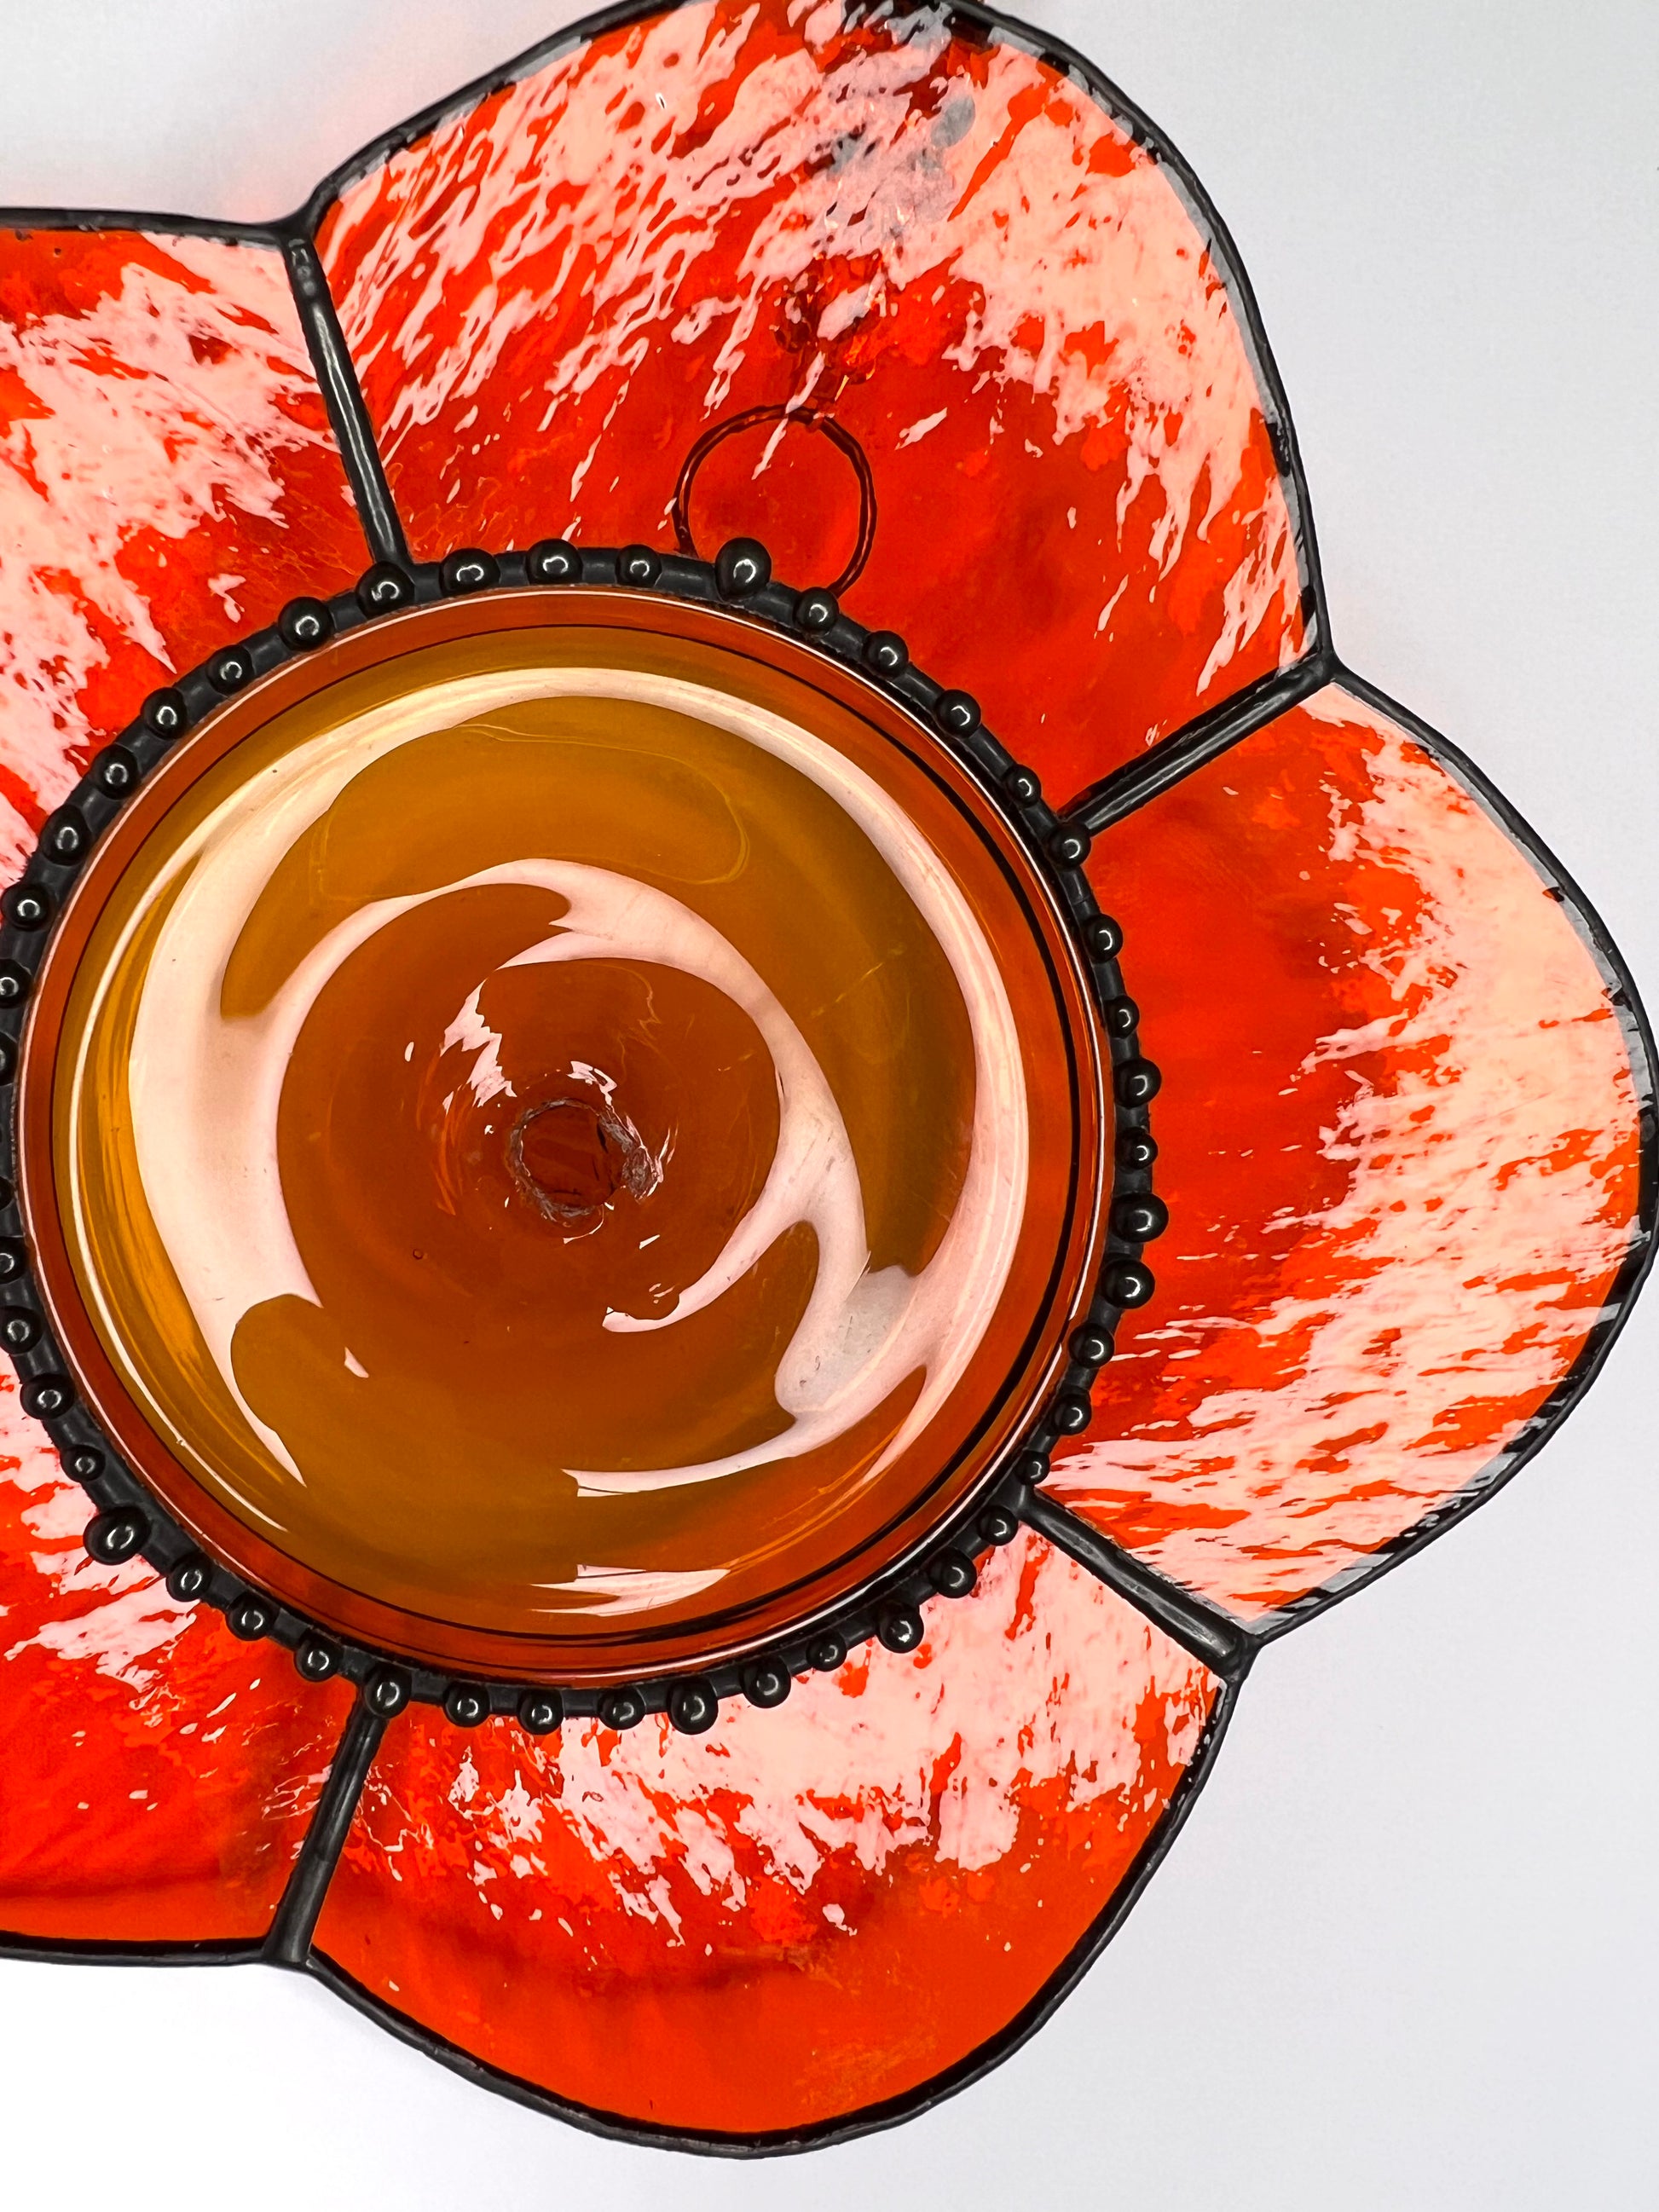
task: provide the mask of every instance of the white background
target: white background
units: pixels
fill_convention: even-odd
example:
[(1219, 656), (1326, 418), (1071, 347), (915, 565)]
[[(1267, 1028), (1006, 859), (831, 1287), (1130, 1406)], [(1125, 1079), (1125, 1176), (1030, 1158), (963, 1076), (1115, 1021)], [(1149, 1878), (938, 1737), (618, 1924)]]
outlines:
[[(1659, 1514), (1652, 1479), (1659, 1291), (1567, 1430), (1502, 1498), (1420, 1559), (1266, 1655), (1191, 1823), (1127, 1929), (1050, 2027), (987, 2081), (904, 2130), (804, 2160), (737, 2166), (601, 2143), (465, 2086), (295, 1978), (0, 1965), (0, 2167), (9, 2203), (33, 2209), (354, 2207), (836, 2208), (853, 2203), (1296, 2212), (1651, 2208), (1657, 2202), (1655, 1702), (1647, 1661)], [(1305, 452), (1340, 649), (1482, 763), (1588, 889), (1650, 993), (1659, 994), (1659, 907), (1651, 892), (1659, 782), (1653, 666), (1659, 580), (1659, 9), (1641, 0), (1186, 0), (1027, 1), (1026, 14), (1088, 51), (1188, 153), (1234, 232), (1260, 296)], [(0, 1), (0, 202), (153, 208), (256, 218), (288, 208), (357, 143), (581, 12), (556, 0)]]

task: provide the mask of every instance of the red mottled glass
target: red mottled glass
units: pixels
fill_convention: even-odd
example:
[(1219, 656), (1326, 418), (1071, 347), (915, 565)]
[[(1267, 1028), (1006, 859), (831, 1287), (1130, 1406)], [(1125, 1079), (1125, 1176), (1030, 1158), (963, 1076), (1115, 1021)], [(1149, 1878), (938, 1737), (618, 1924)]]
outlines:
[[(369, 163), (329, 207), (317, 243), (414, 556), (538, 538), (712, 553), (738, 534), (759, 536), (799, 586), (836, 584), (851, 616), (902, 632), (917, 664), (981, 702), (987, 722), (1060, 802), (1294, 661), (1310, 644), (1286, 425), (1276, 417), (1237, 279), (1218, 264), (1197, 196), (1139, 125), (1000, 30), (928, 1), (699, 0), (578, 40), (520, 80)], [(1153, 1116), (1169, 1233), (1152, 1248), (1157, 1297), (1120, 1329), (1087, 1433), (1060, 1445), (1048, 1492), (1097, 1529), (1243, 1620), (1358, 1579), (1382, 1548), (1503, 1475), (1612, 1311), (1628, 1298), (1649, 1104), (1629, 997), (1509, 829), (1399, 726), (1335, 688), (1282, 716), (1103, 834), (1088, 868), (1125, 932), (1141, 1042), (1165, 1073)], [(1024, 1531), (981, 1559), (973, 1594), (930, 1603), (906, 1656), (876, 1642), (795, 1683), (780, 1711), (728, 1698), (706, 1735), (577, 1720), (544, 1738), (495, 1717), (470, 1730), (415, 1705), (387, 1728), (351, 1822), (309, 1960), (417, 2040), (622, 2130), (778, 2146), (913, 2109), (995, 2056), (1055, 1995), (1130, 1900), (1191, 1794), (1224, 1711), (1219, 1680), (1067, 1557)], [(0, 230), (0, 879), (149, 690), (279, 611), (346, 587), (365, 547), (288, 286), (280, 243), (65, 229)], [(647, 1131), (571, 1084), (593, 1086), (626, 1000), (652, 1049), (715, 988), (589, 978), (566, 1006), (558, 1069), (538, 963), (503, 922), (512, 1032), (483, 1022), (466, 932), (449, 912), (348, 972), (304, 1045), (276, 1055), (275, 1185), (326, 1258), (361, 1200), (398, 1232), (345, 1284), (388, 1353), (386, 1396), (450, 1516), (410, 1509), (412, 1451), (385, 1454), (360, 1547), (379, 1557), (389, 1516), (483, 1616), (509, 1572), (594, 1605), (663, 1592), (690, 1508), (629, 1504), (627, 1559), (574, 1538), (552, 1577), (528, 1550), (498, 1442), (466, 1391), (538, 1449), (583, 1397), (624, 1446), (641, 1444), (642, 1374), (670, 1425), (710, 1405), (704, 1372), (517, 1365), (517, 1277), (529, 1231), (644, 1205)], [(90, 1507), (0, 1383), (0, 1948), (202, 1944), (253, 1948), (270, 1929), (352, 1704), (272, 1644), (85, 1554)], [(541, 860), (616, 865), (638, 888), (668, 802), (639, 799), (682, 756), (745, 854), (758, 850), (717, 734), (501, 722), (379, 775), (283, 880), (297, 911), (346, 869), (355, 915), (408, 836), (480, 848), (449, 890), (542, 899), (505, 880), (538, 835)], [(779, 843), (778, 878), (711, 866), (695, 880), (727, 910), (752, 904), (774, 969), (799, 964), (805, 1024), (879, 1069), (921, 1049), (908, 940), (821, 826)], [(216, 746), (228, 750), (279, 701), (441, 630), (493, 682), (509, 602), (551, 628), (556, 593), (481, 595), (341, 638), (252, 687), (151, 776), (89, 868), (52, 943), (63, 977), (89, 942), (89, 887), (140, 888), (127, 856)], [(1040, 1386), (997, 1363), (975, 1480), (1045, 1397), (1096, 1278), (1093, 1073), (1032, 1141), (1047, 1174), (1083, 1164), (1052, 1323), (1045, 1304), (1018, 1331)], [(408, 1285), (431, 1249), (410, 1099), (433, 1103), (512, 1234), (422, 1334)], [(674, 1062), (746, 1219), (781, 1124), (769, 1056), (726, 1014)], [(362, 1473), (341, 1407), (377, 1377), (291, 1297), (248, 1384)], [(885, 1137), (900, 1122), (939, 1163), (966, 1127), (929, 1051), (870, 1117), (893, 1206), (929, 1215), (915, 1158)], [(86, 1126), (96, 1139), (137, 1126), (121, 1103), (134, 1069), (183, 1097), (178, 1020), (148, 1058), (118, 1036)], [(204, 1218), (214, 1145), (246, 1181), (216, 1100), (183, 1141), (156, 1149)], [(570, 1667), (470, 1666), (482, 1646), (401, 1641), (292, 1601), (380, 1649), (501, 1681)], [(100, 1409), (96, 1375), (58, 1325), (27, 1142), (20, 1170), (31, 1260), (84, 1406)], [(189, 937), (217, 1043), (266, 1002)], [(1068, 982), (1028, 1054), (1060, 1094), (1064, 1039), (1097, 1038)], [(681, 626), (730, 627), (734, 659), (810, 658), (810, 641), (680, 609)], [(179, 1508), (191, 1540), (283, 1595), (301, 1547), (243, 1558)], [(840, 1607), (785, 1577), (763, 1635)], [(665, 600), (596, 593), (582, 621), (657, 623)], [(121, 1308), (154, 1322), (168, 1267), (137, 1270)], [(1014, 998), (1047, 1006), (1006, 938), (988, 964)], [(682, 1663), (658, 1639), (593, 1680), (652, 1665), (658, 1688)], [(510, 1509), (478, 1549), (484, 1464)], [(525, 1079), (510, 1128), (485, 1074)], [(888, 1514), (893, 1560), (933, 1538)], [(50, 962), (33, 984), (33, 1038), (58, 987)], [(743, 1351), (726, 1316), (706, 1329), (720, 1360)], [(752, 1543), (747, 1492), (716, 1498)], [(815, 868), (845, 910), (802, 896)]]
[(234, 638), (270, 622), (290, 596), (338, 591), (366, 565), (363, 541), (296, 317), (282, 256), (275, 249), (198, 237), (40, 229), (0, 232), (0, 862), (8, 880), (21, 865), (46, 814), (64, 798), (97, 745), (130, 722), (145, 696)]
[(1499, 1475), (1603, 1315), (1636, 1222), (1639, 1132), (1630, 1053), (1611, 988), (1560, 899), (1505, 830), (1405, 732), (1334, 688), (1244, 742), (1098, 840), (1088, 866), (1101, 897), (1123, 921), (1147, 1051), (1166, 1073), (1156, 1113), (1158, 1187), (1170, 1209), (1154, 1304), (1124, 1325), (1088, 1437), (1062, 1447), (1052, 1492), (1170, 1575), (1251, 1617), (1332, 1583), (1457, 1492)]
[(1038, 1995), (1117, 1895), (1196, 1753), (1219, 1684), (1087, 1574), (1032, 1537), (992, 1558), (973, 1598), (929, 1611), (927, 1643), (905, 1658), (871, 1645), (834, 1675), (803, 1679), (780, 1711), (726, 1706), (709, 1735), (682, 1737), (655, 1719), (622, 1736), (587, 1722), (539, 1742), (504, 1722), (467, 1734), (414, 1711), (387, 1736), (319, 1927), (319, 1949), (393, 2010), (499, 2069), (574, 2103), (654, 2127), (716, 2132), (804, 2130), (913, 2090), (977, 2051)]
[[(35, 230), (0, 233), (0, 873), (9, 878), (97, 745), (131, 720), (145, 694), (274, 614), (290, 595), (338, 588), (364, 565), (362, 541), (277, 252), (195, 237)], [(143, 1563), (108, 1569), (88, 1560), (79, 1538), (92, 1510), (20, 1408), (9, 1375), (0, 1399), (1, 1762), (7, 1778), (0, 1843), (0, 1929), (46, 1941), (177, 1942), (251, 1938), (264, 1933), (290, 1867), (348, 1705), (343, 1687), (306, 1688), (277, 1650), (240, 1644), (216, 1615), (174, 1603)]]
[[(132, 718), (144, 696), (305, 591), (335, 591), (362, 567), (362, 542), (277, 252), (206, 239), (70, 230), (0, 231), (0, 494), (8, 523), (0, 568), (0, 871), (9, 876), (96, 747)], [(307, 1690), (279, 1651), (240, 1644), (216, 1615), (175, 1604), (146, 1567), (95, 1567), (79, 1545), (92, 1506), (61, 1472), (7, 1377), (0, 1461), (0, 1577), (7, 1629), (0, 1677), (7, 1814), (0, 1826), (0, 1927), (28, 1938), (144, 1942), (252, 1938), (264, 1932), (301, 1839), (348, 1705), (344, 1689)]]
[[(1301, 648), (1297, 555), (1246, 335), (1203, 238), (1163, 167), (1081, 88), (1012, 44), (982, 39), (930, 6), (882, 21), (785, 0), (711, 0), (586, 40), (383, 163), (346, 190), (319, 242), (410, 541), (422, 557), (551, 536), (672, 547), (671, 509), (680, 471), (700, 434), (757, 407), (830, 414), (868, 457), (878, 517), (870, 564), (846, 596), (849, 612), (904, 633), (918, 662), (977, 695), (998, 732), (1060, 799)], [(790, 582), (829, 583), (857, 539), (859, 487), (847, 459), (799, 420), (760, 423), (718, 447), (691, 486), (690, 525), (704, 555), (739, 532), (763, 538)]]
[(88, 1559), (81, 1538), (92, 1509), (20, 1407), (9, 1375), (0, 1392), (0, 1765), (4, 1777), (4, 1817), (0, 1821), (0, 1936), (47, 1942), (173, 1943), (257, 1939), (265, 1934), (315, 1805), (351, 1700), (345, 1684), (306, 1685), (279, 1647), (238, 1642), (216, 1612), (175, 1601), (142, 1560), (112, 1569)]

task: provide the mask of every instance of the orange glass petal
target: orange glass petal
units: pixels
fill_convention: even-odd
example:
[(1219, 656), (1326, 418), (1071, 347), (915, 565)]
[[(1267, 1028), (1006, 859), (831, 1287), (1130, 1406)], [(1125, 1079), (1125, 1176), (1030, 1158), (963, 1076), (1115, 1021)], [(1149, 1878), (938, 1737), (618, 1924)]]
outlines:
[(1214, 1679), (1080, 1570), (1031, 1537), (992, 1558), (973, 1598), (929, 1610), (927, 1643), (907, 1658), (871, 1646), (836, 1674), (799, 1680), (781, 1711), (726, 1708), (711, 1735), (689, 1739), (652, 1720), (623, 1736), (584, 1723), (539, 1743), (503, 1722), (466, 1735), (413, 1711), (388, 1733), (319, 1926), (319, 1949), (383, 2005), (491, 2067), (576, 2105), (650, 2127), (713, 2134), (811, 2130), (918, 2089), (997, 2037), (1045, 1987), (1111, 1905), (1190, 1769), (1219, 1691)]
[(344, 1684), (306, 1685), (278, 1648), (239, 1643), (216, 1613), (175, 1601), (142, 1561), (112, 1569), (89, 1560), (80, 1539), (92, 1510), (82, 1491), (64, 1475), (40, 1428), (21, 1413), (9, 1375), (0, 1389), (0, 1768), (4, 1778), (0, 1835), (0, 1939), (20, 1936), (40, 1943), (173, 1944), (252, 1941), (264, 1936), (297, 1855), (350, 1705)]
[(271, 248), (198, 237), (40, 229), (0, 232), (0, 505), (6, 519), (0, 568), (0, 877), (15, 873), (46, 815), (62, 800), (98, 744), (131, 720), (145, 695), (239, 635), (270, 621), (290, 596), (341, 589), (364, 565), (364, 544), (301, 334), (281, 254)]
[[(847, 601), (861, 620), (903, 631), (919, 662), (977, 695), (1002, 738), (1060, 799), (1301, 648), (1298, 555), (1249, 341), (1225, 282), (1167, 169), (1083, 88), (1020, 48), (924, 7), (890, 16), (785, 0), (703, 0), (583, 41), (351, 183), (319, 240), (410, 542), (428, 559), (465, 544), (526, 545), (550, 534), (669, 547), (676, 482), (698, 437), (757, 408), (825, 413), (863, 449), (878, 510), (872, 555)], [(761, 536), (791, 582), (828, 584), (855, 550), (860, 499), (854, 470), (823, 434), (770, 418), (719, 445), (691, 487), (690, 526), (705, 556), (732, 533)]]
[(1051, 1489), (1106, 1533), (1190, 1586), (1252, 1617), (1340, 1579), (1445, 1500), (1498, 1477), (1595, 1329), (1638, 1233), (1639, 1100), (1623, 1010), (1573, 917), (1507, 830), (1409, 735), (1360, 701), (1332, 688), (1242, 744), (1098, 839), (1088, 866), (1103, 902), (1122, 919), (1147, 1050), (1166, 1072), (1156, 1118), (1170, 1231), (1156, 1248), (1157, 1301), (1123, 1328), (1088, 1437), (1063, 1448)]

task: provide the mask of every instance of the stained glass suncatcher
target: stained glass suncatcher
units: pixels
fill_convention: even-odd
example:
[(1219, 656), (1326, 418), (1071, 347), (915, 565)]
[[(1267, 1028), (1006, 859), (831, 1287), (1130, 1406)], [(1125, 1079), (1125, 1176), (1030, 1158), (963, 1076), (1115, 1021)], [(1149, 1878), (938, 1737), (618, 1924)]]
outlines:
[(19, 1365), (5, 1717), (32, 1808), (2, 1845), (0, 1918), (25, 1947), (203, 1947), (302, 1965), (517, 2093), (605, 2125), (744, 2147), (823, 2139), (903, 2115), (1011, 2048), (1072, 1981), (1176, 1831), (1257, 1646), (1447, 1524), (1534, 1450), (1595, 1370), (1648, 1256), (1650, 1055), (1629, 979), (1577, 893), (1460, 758), (1334, 658), (1289, 419), (1225, 235), (1171, 150), (1085, 65), (969, 9), (696, 5), (574, 34), (353, 164), (280, 232), (9, 218), (7, 509), (23, 549), (4, 731), (16, 824), (1, 984), (16, 1109), (4, 1334)]

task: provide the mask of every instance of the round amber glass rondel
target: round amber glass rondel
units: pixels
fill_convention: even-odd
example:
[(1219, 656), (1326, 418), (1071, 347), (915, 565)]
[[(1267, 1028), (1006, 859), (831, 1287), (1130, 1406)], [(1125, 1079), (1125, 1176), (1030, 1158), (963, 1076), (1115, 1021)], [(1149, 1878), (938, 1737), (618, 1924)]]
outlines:
[(1075, 969), (1042, 882), (949, 757), (872, 688), (729, 617), (586, 593), (429, 610), (359, 633), (240, 701), (172, 757), (94, 855), (49, 959), (25, 1066), (25, 1195), (54, 1315), (106, 1424), (188, 1527), (290, 1604), (416, 1656), (565, 1674), (744, 1647), (844, 1595), (965, 1492), (1033, 1409), (1091, 1267), (1099, 1211), (1098, 1082)]

